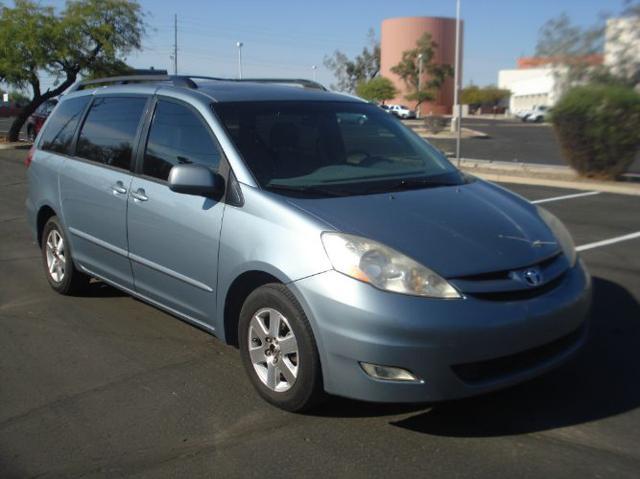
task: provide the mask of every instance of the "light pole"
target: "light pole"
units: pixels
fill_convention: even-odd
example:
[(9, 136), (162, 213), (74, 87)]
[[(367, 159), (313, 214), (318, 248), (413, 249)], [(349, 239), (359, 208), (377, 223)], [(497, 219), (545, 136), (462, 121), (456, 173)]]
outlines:
[[(423, 66), (423, 54), (421, 53), (417, 56), (419, 64), (418, 67), (418, 94), (421, 95), (422, 78)], [(420, 118), (421, 114), (420, 107), (420, 103), (417, 108), (416, 117)]]
[(312, 65), (312, 72), (313, 70), (312, 77), (314, 82), (316, 81), (316, 77), (317, 65)]
[(236, 45), (238, 49), (238, 77), (241, 81), (242, 77), (242, 52), (243, 42), (239, 41), (236, 44)]
[(461, 126), (461, 106), (459, 103), (459, 94), (461, 81), (460, 62), (460, 35), (461, 31), (460, 18), (460, 0), (456, 0), (456, 28), (455, 33), (456, 37), (455, 42), (455, 59), (454, 82), (454, 100), (453, 108), (455, 109), (455, 113), (452, 119), (452, 132), (455, 127), (456, 137), (456, 156), (457, 166), (460, 167), (460, 148)]

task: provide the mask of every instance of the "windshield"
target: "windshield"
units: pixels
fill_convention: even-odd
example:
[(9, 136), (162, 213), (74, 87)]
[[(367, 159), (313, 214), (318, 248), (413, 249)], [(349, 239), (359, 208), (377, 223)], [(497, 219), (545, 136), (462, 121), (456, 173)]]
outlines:
[(325, 196), (376, 193), (401, 189), (462, 184), (462, 176), (441, 153), (395, 119), (374, 105), (351, 102), (278, 101), (274, 102), (238, 102), (213, 104), (213, 108), (221, 119), (231, 138), (261, 187), (281, 193), (305, 193)]

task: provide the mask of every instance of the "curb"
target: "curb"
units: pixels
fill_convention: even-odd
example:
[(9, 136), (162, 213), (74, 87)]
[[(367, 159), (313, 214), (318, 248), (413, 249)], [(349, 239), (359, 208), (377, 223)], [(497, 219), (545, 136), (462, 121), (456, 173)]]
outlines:
[(21, 141), (20, 142), (2, 143), (0, 143), (0, 150), (25, 149), (29, 149), (33, 143)]
[[(418, 134), (421, 138), (436, 139), (451, 140), (456, 139), (455, 133), (448, 132), (444, 135), (433, 134), (429, 133), (427, 129), (423, 127), (411, 127), (417, 135)], [(461, 127), (461, 139), (483, 139), (490, 138), (489, 135), (483, 132), (464, 127)]]
[[(569, 167), (550, 165), (536, 165), (529, 163), (521, 163), (495, 162), (488, 160), (469, 159), (463, 158), (460, 162), (460, 169), (489, 181), (508, 183), (525, 184), (581, 190), (595, 191), (640, 196), (640, 184), (630, 182), (600, 181), (581, 178)], [(451, 160), (455, 165), (455, 160)]]

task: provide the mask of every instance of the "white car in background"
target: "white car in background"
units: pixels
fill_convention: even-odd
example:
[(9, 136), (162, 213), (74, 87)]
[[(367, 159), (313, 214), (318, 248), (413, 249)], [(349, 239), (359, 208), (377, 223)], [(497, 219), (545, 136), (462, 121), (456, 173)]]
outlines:
[(399, 105), (388, 105), (387, 111), (392, 114), (402, 119), (416, 118), (416, 113), (412, 110), (403, 105)]
[(531, 122), (538, 123), (546, 121), (547, 118), (550, 111), (549, 107), (541, 105), (534, 108), (522, 121), (527, 122)]
[(546, 106), (542, 105), (536, 105), (532, 109), (519, 111), (514, 115), (519, 119), (524, 122), (533, 122), (537, 123), (545, 121), (550, 109)]

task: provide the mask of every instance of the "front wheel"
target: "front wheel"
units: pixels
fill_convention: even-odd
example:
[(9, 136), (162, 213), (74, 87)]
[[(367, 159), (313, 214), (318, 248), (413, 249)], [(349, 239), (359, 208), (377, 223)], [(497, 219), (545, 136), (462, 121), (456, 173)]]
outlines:
[(323, 399), (324, 395), (319, 357), (313, 332), (304, 312), (292, 293), (282, 284), (268, 284), (257, 289), (248, 296), (241, 310), (238, 328), (239, 347), (244, 367), (255, 389), (268, 402), (282, 409), (293, 412), (300, 412), (314, 407)]

